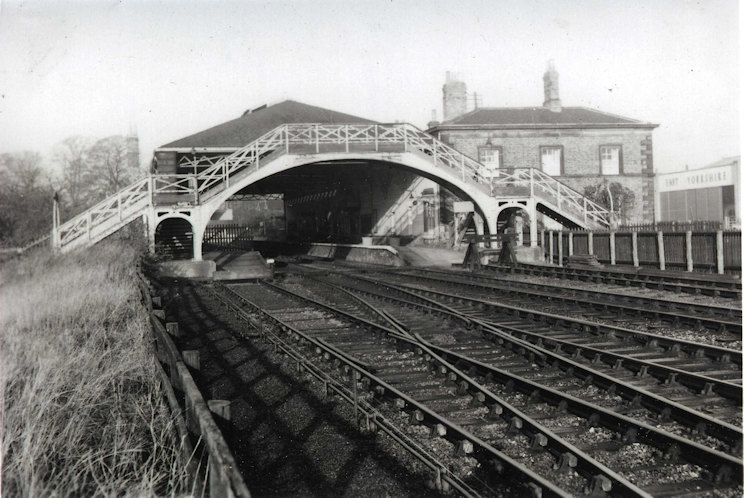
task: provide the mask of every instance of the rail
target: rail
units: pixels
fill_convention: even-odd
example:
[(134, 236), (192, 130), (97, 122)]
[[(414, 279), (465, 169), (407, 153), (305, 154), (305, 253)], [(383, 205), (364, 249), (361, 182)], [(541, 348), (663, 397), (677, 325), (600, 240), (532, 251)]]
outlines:
[(507, 194), (512, 190), (520, 189), (528, 189), (530, 197), (534, 197), (536, 191), (540, 191), (548, 201), (552, 202), (557, 210), (571, 210), (586, 222), (590, 221), (608, 228), (611, 224), (611, 214), (608, 210), (540, 170), (535, 168), (515, 168), (500, 171), (500, 175), (493, 180), (491, 185), (492, 195)]

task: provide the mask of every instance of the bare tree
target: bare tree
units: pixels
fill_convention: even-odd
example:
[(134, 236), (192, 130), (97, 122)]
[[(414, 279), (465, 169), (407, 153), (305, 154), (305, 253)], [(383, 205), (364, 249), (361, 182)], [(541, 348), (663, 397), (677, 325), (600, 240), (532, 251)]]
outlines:
[(37, 152), (24, 151), (16, 154), (0, 154), (0, 242), (6, 246), (20, 246), (32, 241), (48, 233), (51, 226), (51, 212), (53, 189), (44, 168), (42, 156)]
[(54, 154), (54, 160), (61, 166), (62, 174), (62, 187), (69, 203), (69, 209), (74, 212), (78, 211), (85, 203), (86, 191), (86, 176), (88, 151), (92, 143), (91, 139), (79, 136), (68, 137), (56, 147)]
[(112, 136), (97, 141), (88, 151), (86, 174), (87, 181), (92, 195), (96, 200), (111, 195), (134, 181), (143, 172), (139, 169), (138, 158), (137, 141), (132, 142), (132, 137)]

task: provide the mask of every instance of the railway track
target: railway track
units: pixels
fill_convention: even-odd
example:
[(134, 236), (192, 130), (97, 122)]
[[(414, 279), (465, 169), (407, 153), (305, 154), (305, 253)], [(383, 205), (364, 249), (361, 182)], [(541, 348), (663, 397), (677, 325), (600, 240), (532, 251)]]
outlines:
[(562, 279), (654, 289), (683, 293), (725, 297), (742, 300), (742, 279), (729, 276), (716, 276), (701, 274), (683, 274), (672, 272), (663, 272), (655, 273), (640, 271), (624, 271), (620, 269), (598, 269), (537, 265), (520, 263), (515, 268), (494, 264), (490, 264), (483, 267), (489, 270), (502, 273), (515, 273), (529, 275), (550, 277)]
[[(382, 272), (367, 272), (365, 278), (374, 283), (390, 286), (392, 290), (418, 295), (447, 305), (473, 318), (487, 322), (542, 347), (599, 364), (604, 364), (614, 370), (616, 376), (639, 377), (638, 381), (645, 382), (656, 379), (670, 386), (684, 385), (691, 391), (677, 398), (681, 399), (701, 393), (713, 394), (741, 405), (741, 351), (639, 331), (613, 325), (571, 317), (568, 313), (550, 313), (532, 308), (531, 303), (507, 304), (489, 298), (473, 297), (467, 292), (452, 291), (444, 284), (438, 286), (430, 281), (425, 284), (408, 282), (405, 276)], [(700, 404), (707, 404), (711, 400), (701, 401)]]
[[(398, 305), (414, 314), (406, 320), (401, 320), (402, 309), (387, 310), (379, 306), (367, 306), (390, 323), (385, 327), (363, 310), (359, 300), (338, 289), (307, 278), (281, 287), (241, 286), (235, 289), (256, 313), (259, 308), (292, 329), (332, 348), (354, 366), (378, 400), (394, 398), (394, 405), (405, 410), (409, 422), (426, 426), (429, 431), (447, 440), (464, 455), (475, 459), (479, 466), (473, 475), (486, 482), (495, 469), (528, 472), (522, 475), (531, 489), (550, 494), (574, 494), (587, 490), (599, 493), (644, 495), (664, 493), (657, 482), (659, 475), (695, 476), (661, 487), (693, 490), (720, 489), (732, 474), (737, 476), (741, 473), (739, 459), (684, 437), (635, 421), (630, 417), (571, 396), (567, 398), (557, 390), (476, 359), (477, 354), (488, 355), (494, 346), (482, 342), (481, 331), (467, 330), (473, 319), (461, 316), (449, 319), (463, 321), (456, 333), (469, 338), (460, 343), (459, 352), (433, 343), (424, 334), (447, 337), (441, 318), (417, 328), (410, 325), (430, 313), (441, 313), (441, 307), (422, 311), (411, 303)], [(502, 334), (500, 338), (514, 350), (504, 353), (505, 361), (525, 363), (525, 354), (530, 366), (545, 361), (545, 353), (521, 340)], [(620, 463), (625, 448), (634, 447), (636, 456), (648, 446), (648, 454), (634, 462)], [(563, 438), (549, 427), (553, 420), (572, 428)], [(609, 465), (588, 455), (582, 447), (603, 455)], [(316, 307), (315, 311), (299, 309), (300, 298)], [(289, 306), (278, 297), (280, 293), (290, 296), (295, 305)], [(593, 384), (581, 382), (574, 388), (591, 390)], [(697, 431), (701, 435), (705, 427), (698, 418)], [(637, 486), (632, 480), (643, 483), (649, 490)], [(627, 477), (610, 469), (621, 468)], [(320, 312), (318, 298), (326, 303)], [(576, 439), (576, 445), (568, 441), (569, 436)], [(688, 463), (675, 463), (678, 457)]]
[[(585, 365), (543, 348), (539, 348), (512, 340), (513, 336), (506, 334), (498, 328), (461, 314), (452, 308), (433, 302), (408, 300), (404, 292), (401, 298), (390, 292), (384, 292), (368, 281), (355, 281), (346, 276), (333, 275), (329, 281), (353, 291), (363, 293), (388, 313), (400, 314), (406, 308), (418, 308), (427, 313), (434, 313), (439, 321), (442, 317), (462, 323), (468, 329), (477, 328), (479, 341), (474, 351), (478, 354), (475, 359), (488, 358), (494, 345), (522, 351), (524, 357), (521, 363), (514, 365), (515, 370), (539, 378), (568, 375), (572, 379), (569, 384), (593, 385), (598, 389), (607, 392), (614, 401), (609, 404), (610, 408), (619, 412), (632, 411), (645, 405), (654, 415), (646, 415), (647, 419), (656, 423), (673, 419), (679, 420), (685, 425), (694, 427), (693, 432), (702, 436), (718, 434), (719, 444), (715, 447), (736, 455), (741, 455), (740, 405), (728, 403), (726, 409), (717, 412), (733, 424), (684, 406), (647, 389), (640, 388), (606, 373), (595, 364)], [(455, 340), (436, 331), (429, 339), (439, 344), (443, 339)], [(412, 326), (418, 326), (423, 318), (415, 318)], [(473, 341), (473, 333), (464, 335), (467, 341)], [(617, 404), (624, 399), (630, 404)], [(535, 350), (540, 353), (537, 360)], [(425, 337), (429, 336), (424, 332), (420, 332)], [(395, 310), (387, 310), (390, 305)], [(429, 323), (429, 329), (435, 324)]]
[(558, 309), (566, 305), (576, 308), (577, 312), (590, 319), (610, 316), (614, 319), (632, 323), (636, 316), (635, 325), (643, 328), (648, 320), (659, 322), (678, 328), (685, 325), (698, 330), (703, 329), (714, 332), (704, 334), (713, 340), (723, 343), (741, 341), (742, 311), (740, 303), (732, 303), (728, 306), (711, 305), (619, 293), (615, 290), (585, 289), (552, 284), (544, 282), (537, 283), (498, 278), (484, 274), (428, 269), (408, 268), (395, 272), (422, 281), (446, 284), (453, 288), (468, 288), (474, 295), (512, 299), (517, 302), (527, 299), (535, 303), (542, 302), (544, 307)]

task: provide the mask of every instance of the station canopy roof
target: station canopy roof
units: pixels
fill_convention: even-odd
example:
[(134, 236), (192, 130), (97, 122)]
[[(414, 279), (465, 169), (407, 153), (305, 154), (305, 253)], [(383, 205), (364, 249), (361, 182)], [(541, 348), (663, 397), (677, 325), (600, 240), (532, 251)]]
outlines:
[(476, 109), (450, 120), (441, 123), (432, 128), (437, 129), (452, 129), (473, 127), (516, 128), (569, 127), (655, 127), (659, 125), (616, 115), (593, 109), (582, 107), (563, 107), (560, 112), (555, 112), (543, 107), (505, 107), (501, 108), (489, 107)]
[(240, 117), (197, 133), (164, 145), (157, 149), (204, 148), (240, 148), (250, 143), (280, 125), (286, 123), (354, 124), (374, 124), (375, 121), (319, 107), (313, 106), (290, 100), (279, 103), (247, 111)]

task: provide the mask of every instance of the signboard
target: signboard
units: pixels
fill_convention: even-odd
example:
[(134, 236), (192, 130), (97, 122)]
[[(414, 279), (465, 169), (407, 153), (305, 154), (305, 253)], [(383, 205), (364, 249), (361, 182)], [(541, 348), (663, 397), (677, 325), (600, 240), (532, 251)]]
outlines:
[(469, 201), (453, 201), (453, 207), (454, 213), (469, 213), (474, 212), (474, 207), (473, 202)]
[(733, 184), (734, 179), (731, 166), (718, 167), (668, 174), (659, 174), (657, 186), (659, 192), (679, 191), (731, 185)]

